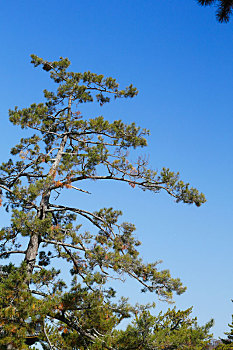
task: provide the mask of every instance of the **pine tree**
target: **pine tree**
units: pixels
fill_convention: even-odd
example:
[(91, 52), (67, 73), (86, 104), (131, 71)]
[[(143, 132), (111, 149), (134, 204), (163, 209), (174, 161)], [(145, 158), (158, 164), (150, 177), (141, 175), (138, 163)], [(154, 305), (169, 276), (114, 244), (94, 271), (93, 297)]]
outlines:
[[(112, 349), (115, 345), (114, 330), (122, 320), (131, 316), (136, 310), (123, 298), (115, 301), (116, 292), (111, 286), (111, 280), (116, 278), (122, 280), (128, 276), (138, 281), (144, 292), (154, 292), (162, 299), (170, 301), (174, 292), (178, 294), (183, 293), (185, 289), (179, 279), (172, 278), (168, 270), (159, 271), (157, 262), (145, 264), (138, 253), (139, 242), (134, 235), (135, 228), (133, 224), (121, 221), (121, 211), (110, 208), (102, 208), (92, 212), (77, 206), (68, 206), (60, 201), (62, 191), (70, 191), (71, 195), (87, 195), (85, 184), (91, 181), (111, 181), (113, 187), (116, 182), (156, 193), (164, 190), (178, 202), (200, 205), (206, 201), (204, 195), (179, 179), (179, 174), (164, 168), (159, 172), (149, 169), (147, 160), (140, 157), (133, 163), (128, 160), (129, 151), (147, 145), (148, 130), (139, 128), (133, 123), (126, 125), (120, 120), (110, 122), (101, 116), (87, 120), (79, 109), (87, 102), (96, 102), (102, 106), (114, 99), (134, 97), (139, 92), (131, 85), (121, 90), (115, 79), (89, 72), (75, 73), (68, 70), (70, 63), (67, 58), (49, 62), (32, 54), (32, 62), (35, 67), (40, 66), (48, 73), (58, 89), (54, 92), (44, 90), (45, 102), (33, 103), (30, 107), (21, 109), (17, 107), (9, 112), (10, 121), (15, 125), (27, 130), (29, 136), (21, 139), (19, 143), (11, 149), (11, 158), (0, 166), (1, 203), (11, 216), (11, 225), (0, 230), (0, 258), (6, 260), (0, 275), (0, 348), (27, 349), (37, 340), (42, 344), (44, 349)], [(57, 267), (57, 260), (62, 260), (66, 274), (71, 263), (70, 274), (73, 280), (70, 284)], [(93, 227), (90, 233), (85, 228), (84, 219)], [(13, 265), (14, 256), (22, 257), (21, 262)]]
[(219, 22), (228, 22), (232, 13), (233, 9), (233, 0), (197, 0), (200, 5), (205, 6), (217, 4), (217, 18)]
[(149, 310), (145, 307), (140, 307), (135, 314), (133, 322), (129, 325), (125, 331), (116, 331), (117, 335), (115, 341), (119, 350), (142, 349), (161, 349), (166, 350), (179, 349), (196, 350), (207, 349), (211, 337), (209, 331), (213, 324), (213, 320), (210, 320), (207, 324), (202, 327), (198, 326), (196, 318), (191, 318), (192, 307), (184, 311), (174, 309), (169, 309), (163, 314), (161, 311), (158, 316), (152, 316)]
[[(233, 315), (232, 318), (232, 323), (230, 324), (228, 324), (228, 326), (230, 329), (229, 331), (224, 333), (227, 337), (226, 339), (221, 339), (222, 343), (223, 343), (222, 348), (223, 349), (233, 349)], [(220, 347), (219, 348), (220, 350)]]

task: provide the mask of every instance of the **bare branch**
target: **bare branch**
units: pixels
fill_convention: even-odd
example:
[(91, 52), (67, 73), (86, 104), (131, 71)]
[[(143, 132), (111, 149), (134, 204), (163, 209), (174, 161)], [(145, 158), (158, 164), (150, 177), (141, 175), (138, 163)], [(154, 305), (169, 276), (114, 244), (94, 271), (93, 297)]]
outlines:
[[(111, 135), (104, 132), (90, 131), (78, 132), (72, 131), (71, 135), (72, 134), (73, 135), (74, 134), (79, 136), (86, 135), (90, 135), (94, 134), (101, 135), (108, 137), (115, 140), (116, 138), (116, 137)], [(85, 140), (81, 141), (84, 142), (84, 141)]]
[(26, 251), (18, 250), (14, 250), (16, 251), (8, 251), (0, 253), (0, 259), (1, 257), (6, 255), (7, 257), (7, 255), (16, 254), (26, 254)]
[(14, 193), (11, 189), (4, 185), (0, 184), (0, 188), (1, 188), (11, 193), (11, 194), (15, 194)]
[[(70, 136), (71, 139), (77, 141), (77, 142), (81, 142), (87, 144), (94, 144), (98, 145), (98, 144), (106, 146), (122, 147), (121, 146), (121, 144), (117, 144), (105, 142), (96, 141), (86, 140), (79, 139), (74, 137)], [(77, 155), (77, 153), (65, 153), (63, 154)]]
[(48, 336), (46, 329), (46, 325), (44, 319), (43, 322), (43, 330), (47, 341), (49, 345), (50, 350), (54, 350), (55, 348), (55, 346), (53, 346)]
[(72, 188), (76, 190), (80, 191), (84, 193), (91, 194), (90, 192), (76, 187), (72, 185), (71, 188)]
[(72, 188), (76, 190), (84, 193), (91, 194), (89, 191), (84, 190), (72, 185), (70, 185), (70, 181), (71, 182), (73, 181), (70, 179), (67, 181), (62, 182), (62, 186), (59, 182), (59, 185), (57, 185), (50, 187), (50, 189), (51, 191), (56, 189), (59, 188), (63, 187), (64, 189), (64, 187), (68, 188)]
[(34, 290), (30, 290), (29, 288), (29, 291), (33, 294), (34, 294), (45, 297), (46, 298), (50, 296), (42, 292)]
[(62, 137), (66, 134), (68, 133), (66, 133), (58, 134), (58, 133), (46, 130), (41, 129), (36, 127), (30, 126), (31, 129), (39, 131), (42, 133), (49, 134), (57, 136), (61, 138)]
[(56, 118), (58, 115), (68, 109), (70, 107), (66, 107), (58, 111), (55, 115), (56, 116), (51, 115), (52, 118), (57, 119), (59, 118)]
[[(161, 190), (165, 190), (168, 194), (175, 198), (176, 198), (176, 195), (170, 190), (165, 186), (161, 186), (161, 182), (149, 182), (146, 180), (141, 181), (137, 181), (134, 179), (128, 179), (124, 177), (119, 177), (111, 175), (102, 176), (94, 175), (82, 175), (84, 176), (73, 177), (71, 181), (72, 182), (84, 180), (88, 179), (95, 180), (113, 180), (123, 182), (125, 182), (129, 184), (134, 184), (141, 187), (145, 189), (157, 191)], [(130, 174), (125, 174), (125, 175), (129, 176), (133, 176)]]
[(55, 245), (59, 245), (64, 247), (68, 247), (78, 250), (85, 251), (87, 250), (79, 247), (78, 247), (75, 245), (62, 242), (54, 241), (55, 240), (50, 240), (42, 238), (41, 241), (42, 242)]

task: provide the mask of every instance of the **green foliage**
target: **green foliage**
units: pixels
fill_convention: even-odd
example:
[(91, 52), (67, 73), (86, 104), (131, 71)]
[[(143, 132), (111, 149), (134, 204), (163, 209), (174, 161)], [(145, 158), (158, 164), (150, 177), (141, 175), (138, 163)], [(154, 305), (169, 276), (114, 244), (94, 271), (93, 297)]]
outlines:
[(221, 350), (229, 349), (233, 349), (233, 315), (232, 317), (232, 323), (230, 324), (228, 324), (228, 326), (230, 329), (229, 331), (224, 333), (227, 337), (228, 338), (222, 339), (221, 340), (222, 344), (218, 345), (220, 346), (216, 348), (219, 349), (223, 349)]
[(191, 308), (184, 311), (174, 309), (170, 309), (164, 314), (161, 313), (157, 316), (152, 316), (148, 310), (144, 307), (139, 309), (132, 324), (127, 327), (126, 331), (117, 331), (116, 341), (119, 350), (140, 349), (146, 350), (159, 349), (171, 350), (174, 349), (194, 349), (198, 350), (205, 349), (210, 339), (209, 330), (213, 324), (213, 320), (212, 320), (202, 327), (198, 326), (195, 318), (191, 318), (190, 315), (192, 310)]
[[(58, 61), (48, 62), (32, 54), (32, 62), (36, 68), (41, 65), (57, 86), (56, 92), (44, 91), (44, 103), (34, 103), (28, 108), (9, 110), (10, 120), (13, 124), (32, 131), (32, 135), (21, 139), (18, 144), (11, 149), (11, 158), (0, 165), (0, 188), (3, 193), (2, 202), (5, 209), (11, 213), (11, 225), (0, 230), (0, 258), (12, 260), (13, 253), (22, 256), (22, 263), (15, 266), (5, 263), (0, 280), (0, 291), (2, 298), (0, 310), (0, 343), (2, 347), (10, 344), (19, 349), (27, 349), (37, 339), (45, 349), (93, 349), (112, 348), (121, 349), (125, 340), (129, 349), (135, 340), (129, 335), (134, 333), (140, 343), (145, 334), (146, 344), (156, 344), (153, 326), (170, 319), (179, 319), (181, 342), (186, 343), (193, 333), (195, 346), (207, 336), (207, 332), (188, 319), (189, 313), (172, 311), (158, 318), (152, 317), (148, 310), (133, 307), (124, 299), (116, 300), (116, 292), (111, 286), (112, 279), (123, 281), (128, 277), (136, 279), (144, 292), (156, 293), (159, 298), (170, 302), (174, 293), (180, 294), (186, 291), (180, 280), (171, 276), (169, 270), (159, 270), (159, 262), (144, 263), (137, 248), (142, 244), (134, 237), (135, 228), (133, 224), (121, 220), (121, 211), (110, 208), (98, 208), (93, 212), (77, 207), (66, 206), (59, 202), (59, 196), (62, 191), (75, 191), (81, 195), (89, 194), (88, 190), (83, 189), (87, 181), (105, 180), (125, 184), (155, 193), (165, 191), (178, 202), (200, 205), (206, 201), (204, 195), (179, 179), (179, 175), (165, 168), (159, 172), (148, 168), (148, 161), (140, 156), (134, 163), (128, 160), (130, 150), (147, 145), (148, 130), (140, 128), (133, 123), (126, 125), (120, 119), (110, 123), (101, 116), (87, 120), (77, 108), (84, 103), (95, 101), (101, 105), (110, 102), (111, 98), (131, 98), (138, 94), (133, 85), (121, 90), (115, 79), (87, 72), (77, 73), (67, 71), (70, 65), (69, 60), (62, 58)], [(124, 332), (115, 330), (122, 320), (130, 317), (135, 314), (134, 323)], [(168, 343), (180, 344), (177, 339), (166, 334), (165, 338)], [(62, 262), (63, 273), (57, 269), (57, 258)], [(93, 226), (89, 232), (85, 228), (84, 219)], [(66, 283), (69, 266), (71, 283)], [(157, 346), (162, 346), (162, 339)], [(77, 187), (82, 182), (82, 188)]]

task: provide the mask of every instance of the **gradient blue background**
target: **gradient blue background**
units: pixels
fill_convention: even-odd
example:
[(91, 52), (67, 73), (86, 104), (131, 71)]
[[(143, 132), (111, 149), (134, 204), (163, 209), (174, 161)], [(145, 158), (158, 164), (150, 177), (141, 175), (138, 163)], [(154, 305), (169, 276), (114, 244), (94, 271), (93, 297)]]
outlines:
[[(124, 219), (134, 222), (137, 227), (137, 237), (143, 241), (142, 254), (146, 261), (163, 259), (162, 267), (170, 269), (173, 276), (180, 277), (188, 289), (185, 294), (175, 299), (178, 308), (194, 307), (193, 313), (201, 324), (215, 317), (214, 337), (222, 336), (233, 313), (233, 278), (232, 267), (233, 263), (232, 208), (233, 193), (232, 178), (233, 167), (232, 156), (232, 102), (233, 44), (232, 21), (228, 24), (220, 24), (216, 21), (213, 8), (200, 8), (194, 0), (100, 0), (67, 0), (15, 1), (9, 0), (0, 4), (1, 53), (0, 57), (1, 77), (0, 94), (1, 98), (0, 109), (1, 136), (0, 141), (1, 161), (7, 160), (10, 147), (25, 134), (8, 122), (8, 109), (16, 105), (24, 107), (33, 102), (41, 101), (43, 89), (51, 86), (45, 71), (35, 70), (30, 64), (29, 54), (34, 53), (49, 60), (56, 59), (60, 56), (69, 57), (74, 71), (90, 70), (97, 73), (116, 77), (122, 86), (132, 82), (139, 90), (139, 95), (133, 100), (115, 102), (102, 108), (81, 107), (84, 114), (92, 116), (102, 114), (111, 120), (122, 118), (126, 122), (134, 122), (151, 130), (148, 148), (143, 152), (149, 155), (151, 165), (156, 169), (166, 166), (181, 173), (181, 178), (205, 192), (208, 202), (200, 208), (175, 203), (167, 194), (152, 195), (126, 186), (108, 183), (92, 184), (87, 187), (92, 190), (93, 196), (75, 193), (71, 203), (83, 209), (97, 209), (103, 206), (111, 206), (124, 210)], [(130, 281), (121, 288), (121, 293), (135, 301), (145, 302), (155, 300), (153, 296), (136, 293), (137, 286)], [(1, 226), (7, 225), (9, 218), (1, 208), (0, 216)], [(167, 305), (158, 302), (158, 310), (166, 309)]]

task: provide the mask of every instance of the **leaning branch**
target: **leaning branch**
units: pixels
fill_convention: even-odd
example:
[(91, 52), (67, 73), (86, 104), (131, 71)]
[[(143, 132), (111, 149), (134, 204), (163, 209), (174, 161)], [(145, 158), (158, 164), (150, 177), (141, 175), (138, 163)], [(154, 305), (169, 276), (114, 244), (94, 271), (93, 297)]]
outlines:
[(44, 243), (56, 245), (66, 247), (72, 248), (78, 250), (85, 251), (85, 249), (78, 247), (75, 245), (62, 242), (59, 242), (54, 240), (50, 240), (42, 238), (41, 241), (42, 242)]
[(47, 341), (49, 345), (50, 350), (55, 350), (55, 346), (53, 346), (50, 340), (46, 330), (46, 325), (44, 320), (43, 322), (43, 331)]
[[(155, 182), (149, 182), (146, 180), (141, 181), (137, 181), (133, 179), (127, 179), (123, 176), (124, 177), (119, 177), (111, 175), (102, 176), (92, 175), (82, 175), (84, 176), (73, 177), (71, 181), (73, 182), (87, 179), (96, 180), (113, 180), (123, 182), (125, 182), (129, 184), (133, 184), (143, 188), (144, 189), (155, 191), (165, 190), (168, 194), (175, 198), (177, 198), (177, 197), (170, 189), (165, 186), (162, 186), (161, 183), (159, 184)], [(129, 174), (127, 174), (127, 176), (132, 176)]]
[(18, 250), (14, 250), (16, 251), (8, 251), (0, 253), (0, 258), (4, 256), (7, 256), (13, 254), (26, 254), (26, 251)]
[(75, 330), (81, 336), (88, 339), (93, 343), (94, 343), (97, 341), (101, 341), (103, 347), (109, 350), (116, 350), (112, 347), (107, 345), (105, 341), (100, 338), (100, 337), (92, 335), (91, 333), (85, 330), (73, 321), (66, 315), (54, 314), (56, 315), (49, 315), (51, 318), (56, 319), (64, 323), (69, 327)]
[[(59, 205), (50, 204), (50, 208), (45, 211), (51, 212), (58, 211), (71, 211), (76, 213), (86, 218), (87, 219), (94, 225), (104, 232), (109, 235), (109, 233), (103, 226), (98, 223), (98, 221), (103, 222), (101, 223), (106, 224), (106, 222), (102, 218), (98, 216), (93, 213), (83, 210), (75, 208)], [(115, 235), (111, 227), (109, 225), (108, 228), (114, 236), (116, 236)]]
[(0, 188), (1, 188), (11, 193), (11, 194), (15, 194), (14, 193), (11, 189), (4, 185), (0, 184)]

